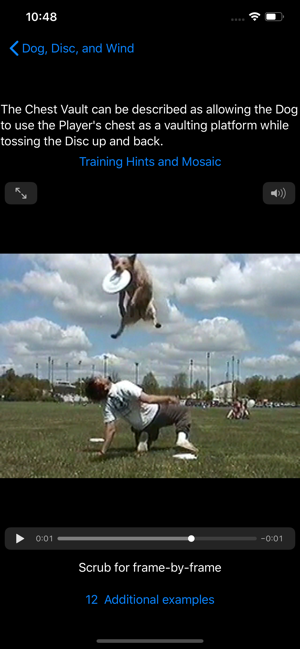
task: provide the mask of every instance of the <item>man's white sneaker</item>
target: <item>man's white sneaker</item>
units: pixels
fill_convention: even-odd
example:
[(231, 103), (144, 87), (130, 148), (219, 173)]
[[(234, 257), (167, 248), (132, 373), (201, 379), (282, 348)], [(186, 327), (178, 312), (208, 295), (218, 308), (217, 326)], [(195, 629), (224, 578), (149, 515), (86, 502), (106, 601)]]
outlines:
[(148, 446), (147, 442), (141, 442), (138, 444), (137, 451), (139, 453), (144, 453), (148, 451)]
[(139, 443), (137, 447), (137, 452), (139, 453), (143, 453), (148, 452), (148, 433), (142, 432), (141, 434)]
[(184, 433), (179, 433), (177, 438), (176, 445), (192, 452), (196, 454), (198, 454), (198, 449), (189, 441)]

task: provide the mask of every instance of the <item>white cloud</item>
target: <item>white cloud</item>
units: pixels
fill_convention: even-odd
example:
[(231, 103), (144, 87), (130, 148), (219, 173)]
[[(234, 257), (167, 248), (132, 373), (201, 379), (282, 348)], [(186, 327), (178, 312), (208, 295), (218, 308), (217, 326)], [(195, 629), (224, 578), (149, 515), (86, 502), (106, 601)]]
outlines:
[(36, 271), (32, 270), (25, 274), (23, 280), (23, 286), (30, 291), (42, 294), (45, 297), (54, 298), (59, 297), (64, 300), (69, 301), (76, 299), (78, 294), (78, 290), (76, 286), (63, 280), (61, 276), (58, 272), (50, 272)]
[(30, 354), (34, 353), (45, 354), (62, 351), (67, 352), (85, 350), (90, 348), (91, 344), (82, 328), (74, 325), (69, 326), (64, 329), (58, 325), (46, 319), (38, 317), (35, 317), (25, 321), (12, 321), (8, 323), (0, 325), (0, 339), (17, 355)]
[(278, 355), (273, 355), (269, 357), (248, 357), (244, 358), (243, 363), (244, 367), (256, 367), (263, 364), (267, 364), (275, 366), (290, 362), (290, 363), (295, 364), (296, 359), (283, 354)]
[(286, 376), (293, 376), (297, 372), (297, 368), (299, 365), (299, 361), (296, 357), (283, 354), (276, 354), (269, 357), (248, 357), (243, 359), (242, 366), (243, 377), (250, 376), (256, 373), (272, 378), (276, 378), (277, 374), (282, 374)]
[[(17, 291), (26, 292), (28, 313), (46, 314), (49, 303), (68, 326), (62, 327), (43, 318), (31, 318), (18, 324), (5, 323), (0, 328), (6, 348), (5, 352), (17, 366), (21, 366), (30, 372), (38, 356), (41, 363), (46, 362), (48, 353), (56, 359), (56, 366), (63, 372), (63, 365), (68, 361), (76, 374), (78, 361), (82, 361), (81, 370), (89, 374), (94, 363), (100, 372), (103, 367), (103, 355), (92, 355), (100, 349), (92, 347), (87, 335), (89, 326), (103, 334), (103, 342), (112, 352), (108, 362), (123, 376), (135, 377), (135, 361), (140, 363), (140, 375), (152, 370), (165, 382), (176, 373), (189, 370), (189, 359), (194, 358), (195, 376), (206, 381), (206, 351), (212, 351), (213, 379), (215, 383), (224, 378), (226, 363), (233, 354), (241, 359), (241, 369), (254, 373), (296, 373), (296, 359), (299, 355), (300, 313), (299, 279), (300, 275), (300, 254), (253, 254), (247, 255), (205, 254), (140, 254), (139, 258), (145, 263), (153, 278), (155, 299), (162, 328), (156, 331), (150, 323), (139, 323), (124, 332), (121, 342), (112, 343), (108, 335), (117, 330), (120, 318), (118, 308), (118, 296), (104, 294), (101, 281), (111, 268), (108, 254), (21, 254), (21, 264), (25, 261), (32, 266), (19, 283), (11, 278), (2, 280), (2, 292)], [(266, 318), (278, 318), (281, 322), (290, 319), (294, 322), (281, 332), (298, 338), (281, 353), (277, 353), (277, 345), (274, 331), (274, 353), (265, 359), (260, 349), (258, 328), (257, 335), (251, 328), (251, 340), (243, 322), (244, 313), (250, 316), (262, 315)], [(256, 349), (257, 356), (243, 359), (243, 353), (252, 348)], [(138, 346), (141, 332), (145, 333), (145, 346)]]
[(288, 349), (293, 353), (299, 356), (300, 356), (300, 340), (297, 340), (288, 346)]
[[(26, 273), (19, 285), (20, 290), (26, 290), (37, 294), (52, 301), (54, 308), (62, 314), (84, 325), (94, 325), (104, 327), (116, 327), (120, 317), (117, 304), (117, 296), (109, 296), (102, 290), (102, 282), (104, 277), (111, 268), (107, 254), (24, 254), (20, 256), (31, 261), (35, 269)], [(140, 256), (141, 260), (146, 264), (153, 278), (155, 295), (159, 318), (164, 323), (164, 334), (167, 335), (180, 330), (188, 321), (171, 299), (174, 292), (174, 282), (179, 278), (185, 278), (188, 274), (205, 276), (209, 274), (217, 275), (221, 267), (226, 261), (226, 255), (215, 255), (145, 254)]]
[(300, 260), (300, 255), (249, 255), (245, 261), (245, 265), (241, 267), (240, 262), (231, 260), (227, 258), (216, 277), (188, 277), (183, 281), (175, 281), (175, 295), (182, 304), (195, 304), (202, 310), (227, 306), (234, 307), (257, 314), (273, 316), (295, 317), (300, 314), (300, 294), (299, 290)]
[[(33, 318), (24, 322), (13, 321), (0, 326), (0, 337), (10, 354), (10, 364), (18, 374), (35, 373), (35, 363), (39, 362), (39, 376), (48, 377), (48, 355), (54, 360), (54, 378), (65, 378), (67, 361), (69, 368), (69, 377), (72, 381), (79, 376), (91, 375), (93, 365), (96, 373), (103, 373), (104, 367), (104, 353), (98, 354), (93, 354), (91, 344), (82, 328), (75, 326), (70, 326), (65, 329), (54, 323), (42, 318)], [(196, 350), (187, 342), (183, 348), (179, 336), (176, 342), (157, 341), (132, 349), (121, 345), (112, 352), (107, 352), (107, 373), (118, 372), (122, 378), (127, 378), (134, 381), (136, 370), (135, 362), (139, 362), (139, 374), (140, 380), (150, 371), (154, 372), (158, 380), (162, 384), (171, 383), (173, 377), (176, 373), (183, 372), (189, 374), (191, 356), (194, 361), (194, 379), (206, 380), (206, 352), (201, 350), (199, 344)], [(216, 382), (224, 378), (224, 355), (212, 352), (211, 356), (214, 380)], [(205, 321), (203, 337), (208, 326), (208, 337), (211, 336), (209, 321)], [(217, 323), (212, 323), (213, 330)], [(196, 326), (201, 328), (200, 322)], [(8, 365), (8, 361), (2, 363)], [(193, 340), (191, 335), (189, 341)]]
[(27, 289), (26, 288), (26, 287), (19, 282), (15, 280), (11, 280), (3, 279), (5, 280), (0, 280), (0, 295), (4, 295), (4, 296), (12, 292), (12, 291), (25, 293)]
[(85, 325), (111, 326), (118, 321), (117, 296), (108, 296), (102, 289), (102, 282), (104, 275), (110, 270), (109, 261), (106, 255), (36, 254), (37, 255), (21, 255), (21, 257), (29, 259), (33, 264), (35, 269), (25, 273), (22, 281), (18, 285), (20, 290), (26, 290), (51, 300), (54, 307), (57, 311), (76, 322)]
[(239, 322), (223, 317), (216, 317), (212, 319), (204, 319), (196, 323), (192, 324), (185, 330), (178, 334), (171, 336), (171, 340), (183, 350), (191, 351), (201, 351), (238, 352), (249, 348), (249, 346), (243, 326)]
[[(294, 320), (291, 325), (284, 330), (286, 333), (291, 334), (300, 334), (300, 320)], [(299, 281), (300, 283), (300, 279), (299, 277)]]
[[(104, 366), (104, 353), (94, 355), (89, 342), (80, 327), (71, 327), (64, 330), (53, 322), (31, 327), (34, 332), (30, 334), (29, 320), (25, 325), (19, 322), (19, 327), (6, 325), (5, 331), (1, 328), (2, 337), (8, 346), (10, 353), (9, 362), (18, 374), (30, 372), (35, 374), (35, 363), (39, 362), (39, 376), (48, 377), (48, 354), (54, 359), (54, 379), (66, 377), (66, 361), (69, 366), (69, 378), (73, 380), (80, 376), (91, 376), (93, 365), (96, 374), (103, 374)], [(206, 351), (200, 351), (199, 347), (191, 349), (182, 347), (179, 337), (177, 343), (156, 341), (133, 349), (120, 345), (112, 352), (107, 352), (107, 370), (109, 375), (114, 371), (118, 372), (121, 378), (135, 381), (136, 371), (135, 362), (139, 363), (139, 382), (149, 371), (153, 372), (160, 384), (170, 384), (174, 375), (180, 372), (186, 373), (189, 380), (190, 360), (193, 359), (193, 378), (206, 381)], [(252, 357), (241, 359), (240, 374), (242, 379), (257, 373), (276, 377), (278, 374), (295, 375), (300, 362), (296, 358), (285, 355), (274, 355), (268, 358)], [(211, 384), (216, 384), (225, 379), (227, 361), (231, 361), (231, 350), (223, 352), (211, 351)], [(35, 329), (44, 331), (44, 348)], [(216, 324), (211, 321), (208, 328), (214, 330)], [(209, 321), (205, 322), (204, 333)], [(3, 364), (8, 366), (8, 360)]]
[[(108, 374), (115, 370), (120, 374), (121, 378), (128, 378), (134, 381), (136, 372), (135, 363), (139, 362), (139, 377), (141, 381), (146, 373), (153, 372), (160, 384), (170, 384), (174, 375), (180, 372), (183, 372), (189, 375), (190, 361), (189, 355), (185, 352), (168, 343), (158, 343), (151, 343), (144, 347), (139, 347), (133, 350), (123, 347), (116, 350), (114, 359), (108, 359)], [(200, 377), (202, 380), (206, 375), (206, 355), (203, 353), (197, 353), (194, 362), (194, 378)], [(103, 365), (100, 362), (100, 372), (102, 372)]]
[[(140, 259), (145, 263), (153, 278), (156, 300), (167, 325), (172, 323), (172, 309), (170, 304), (176, 300), (180, 311), (180, 305), (197, 307), (200, 311), (229, 307), (267, 316), (280, 316), (296, 318), (300, 316), (300, 294), (299, 290), (300, 262), (300, 255), (292, 254), (255, 254), (245, 255), (244, 263), (225, 254), (140, 254)], [(110, 325), (118, 321), (118, 313), (116, 296), (109, 296), (102, 291), (102, 280), (111, 267), (107, 254), (25, 254), (20, 257), (31, 261), (35, 269), (27, 272), (19, 286), (52, 299), (55, 308), (83, 324), (97, 324), (100, 316), (104, 316), (100, 326)], [(17, 288), (15, 283), (10, 288)]]

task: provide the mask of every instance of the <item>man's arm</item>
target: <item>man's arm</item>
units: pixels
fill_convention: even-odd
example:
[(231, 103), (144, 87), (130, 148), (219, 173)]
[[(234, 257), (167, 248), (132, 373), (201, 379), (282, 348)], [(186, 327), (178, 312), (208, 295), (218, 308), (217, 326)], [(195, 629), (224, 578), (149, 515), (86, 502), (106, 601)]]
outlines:
[(172, 404), (178, 404), (180, 400), (173, 396), (163, 395), (164, 396), (153, 395), (149, 395), (143, 392), (142, 392), (139, 399), (141, 402), (151, 404), (161, 404), (165, 403)]
[(110, 446), (116, 431), (115, 424), (115, 422), (110, 422), (112, 423), (107, 423), (105, 426), (105, 430), (104, 434), (105, 438), (105, 441), (102, 448), (100, 452), (101, 455), (104, 455)]

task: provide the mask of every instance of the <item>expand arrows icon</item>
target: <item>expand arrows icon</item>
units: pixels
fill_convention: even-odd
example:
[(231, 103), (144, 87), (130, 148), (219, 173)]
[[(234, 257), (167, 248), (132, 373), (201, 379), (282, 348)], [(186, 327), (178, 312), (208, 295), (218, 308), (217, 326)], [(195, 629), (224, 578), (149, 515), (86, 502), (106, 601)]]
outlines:
[(22, 198), (23, 199), (27, 199), (27, 194), (24, 195), (21, 191), (19, 187), (16, 187), (15, 190), (15, 192), (17, 192), (21, 194)]

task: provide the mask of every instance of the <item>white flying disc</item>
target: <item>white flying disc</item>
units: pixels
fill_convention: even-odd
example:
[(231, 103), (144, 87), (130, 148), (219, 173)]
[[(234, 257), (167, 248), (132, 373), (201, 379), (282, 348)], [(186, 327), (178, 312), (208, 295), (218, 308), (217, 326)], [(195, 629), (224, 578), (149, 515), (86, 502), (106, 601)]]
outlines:
[(129, 284), (131, 280), (131, 275), (129, 271), (125, 269), (120, 275), (113, 270), (105, 276), (103, 281), (102, 286), (105, 292), (113, 294), (117, 293), (126, 288)]
[(93, 442), (103, 442), (105, 441), (104, 438), (90, 438), (90, 440), (88, 441)]
[(252, 398), (251, 400), (248, 400), (247, 405), (247, 407), (251, 409), (252, 408), (255, 406), (255, 402)]
[(197, 459), (197, 456), (193, 454), (188, 453), (184, 453), (182, 454), (177, 454), (173, 455), (173, 458), (178, 459), (188, 460), (192, 460)]

